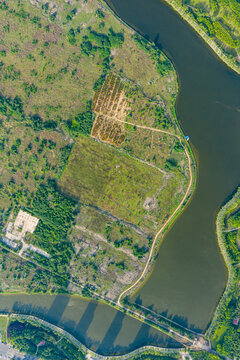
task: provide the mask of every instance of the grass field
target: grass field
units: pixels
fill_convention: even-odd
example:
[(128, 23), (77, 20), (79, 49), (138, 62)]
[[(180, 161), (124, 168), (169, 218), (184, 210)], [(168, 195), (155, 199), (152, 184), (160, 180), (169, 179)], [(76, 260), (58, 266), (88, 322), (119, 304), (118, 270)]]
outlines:
[(74, 148), (70, 159), (63, 175), (59, 183), (60, 188), (78, 199), (81, 203), (88, 204), (104, 209), (113, 214), (119, 218), (137, 225), (143, 224), (148, 222), (148, 212), (144, 210), (143, 205), (147, 197), (153, 197), (161, 187), (163, 183), (163, 175), (156, 170), (138, 162), (132, 159), (112, 148), (90, 139), (79, 137)]
[[(171, 116), (160, 102), (150, 100), (142, 94), (140, 88), (131, 84), (111, 72), (100, 88), (95, 91), (91, 110), (96, 114), (90, 138), (78, 137), (65, 170), (58, 184), (62, 192), (79, 200), (81, 204), (80, 213), (75, 220), (75, 225), (70, 234), (75, 253), (70, 262), (70, 272), (74, 281), (86, 284), (88, 280), (96, 290), (108, 297), (115, 299), (122, 289), (137, 279), (138, 275), (143, 269), (152, 241), (154, 234), (179, 204), (187, 188), (189, 177), (188, 161), (184, 149), (176, 135), (180, 132), (172, 120)], [(136, 125), (130, 125), (125, 121), (136, 121)], [(146, 130), (140, 126), (149, 126)]]
[(1, 340), (2, 342), (6, 342), (7, 340), (7, 331), (8, 321), (8, 317), (4, 315), (0, 315), (0, 332)]
[[(121, 291), (135, 280), (144, 267), (154, 234), (179, 203), (184, 193), (189, 176), (185, 154), (181, 145), (173, 135), (180, 135), (172, 110), (177, 91), (176, 76), (173, 66), (163, 53), (115, 18), (109, 10), (95, 0), (64, 1), (60, 0), (49, 3), (44, 1), (11, 0), (0, 3), (0, 161), (0, 221), (1, 231), (4, 235), (8, 219), (22, 209), (39, 218), (39, 223), (34, 234), (26, 236), (25, 241), (36, 245), (50, 254), (50, 261), (35, 252), (23, 252), (27, 259), (36, 263), (28, 269), (28, 262), (8, 252), (4, 253), (1, 276), (2, 291), (53, 292), (67, 290), (66, 281), (54, 276), (54, 272), (87, 286), (92, 286), (100, 293), (115, 299)], [(168, 134), (158, 134), (138, 128), (138, 124), (170, 132)], [(69, 286), (68, 291), (79, 293), (79, 289)], [(127, 125), (124, 121), (133, 122), (136, 126)], [(42, 267), (52, 271), (47, 273)]]

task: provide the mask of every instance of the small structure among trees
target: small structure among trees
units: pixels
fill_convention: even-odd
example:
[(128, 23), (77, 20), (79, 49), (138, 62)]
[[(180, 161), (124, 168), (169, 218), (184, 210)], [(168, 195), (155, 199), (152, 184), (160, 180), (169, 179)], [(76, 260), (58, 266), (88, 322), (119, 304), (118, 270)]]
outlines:
[(28, 232), (33, 233), (39, 221), (39, 219), (21, 210), (20, 209), (14, 223), (11, 220), (8, 224), (6, 231), (6, 238), (10, 240), (14, 240), (21, 241), (25, 236), (26, 232)]

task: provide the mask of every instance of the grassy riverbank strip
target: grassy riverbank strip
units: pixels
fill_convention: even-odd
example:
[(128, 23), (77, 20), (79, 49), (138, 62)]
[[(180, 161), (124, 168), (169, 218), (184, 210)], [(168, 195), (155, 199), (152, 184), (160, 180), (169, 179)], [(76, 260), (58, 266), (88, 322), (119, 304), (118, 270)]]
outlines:
[(239, 268), (240, 254), (236, 239), (238, 239), (236, 235), (237, 231), (229, 230), (228, 225), (229, 218), (234, 215), (240, 217), (240, 186), (237, 191), (230, 201), (222, 207), (217, 217), (216, 228), (218, 244), (226, 265), (228, 272), (228, 278), (226, 287), (218, 305), (211, 323), (205, 335), (211, 340), (212, 346), (216, 348), (219, 353), (224, 356), (235, 356), (234, 359), (240, 359), (239, 355), (240, 345), (240, 337), (238, 321), (240, 313), (238, 305), (238, 302), (240, 298), (239, 289), (239, 283), (240, 275)]
[[(181, 349), (173, 349), (163, 348), (156, 346), (144, 346), (128, 353), (124, 355), (106, 356), (100, 355), (84, 346), (82, 343), (69, 333), (58, 326), (52, 324), (35, 316), (22, 314), (11, 314), (8, 316), (9, 324), (15, 324), (15, 327), (19, 329), (19, 324), (29, 324), (42, 332), (43, 331), (47, 332), (51, 331), (53, 333), (48, 333), (49, 337), (53, 338), (58, 349), (63, 351), (66, 357), (66, 359), (71, 358), (67, 356), (73, 356), (73, 351), (74, 349), (77, 355), (73, 358), (70, 359), (84, 359), (84, 358), (96, 360), (119, 360), (138, 359), (142, 357), (142, 355), (147, 355), (151, 358), (163, 358), (168, 359), (166, 356), (171, 356), (169, 359), (174, 359), (178, 359), (183, 350)], [(11, 339), (7, 340), (13, 345), (19, 348), (19, 342), (15, 343)], [(65, 346), (62, 350), (60, 345), (64, 343)], [(43, 357), (43, 359), (47, 359), (47, 357)], [(67, 342), (65, 341), (62, 340), (67, 339)], [(65, 347), (67, 343), (68, 347)]]
[(83, 360), (85, 359), (92, 360), (166, 360), (183, 359), (184, 355), (188, 358), (190, 354), (192, 359), (211, 360), (217, 360), (221, 358), (205, 351), (191, 350), (179, 348), (172, 349), (149, 345), (143, 346), (128, 353), (121, 355), (101, 355), (96, 352), (89, 349), (85, 346), (76, 338), (60, 327), (52, 324), (35, 316), (23, 314), (12, 313), (8, 315), (3, 315), (7, 323), (6, 330), (9, 336), (5, 340), (14, 347), (27, 354), (38, 356), (42, 359), (60, 360)]
[(221, 48), (217, 45), (215, 41), (211, 39), (209, 35), (203, 30), (190, 14), (187, 10), (188, 8), (186, 9), (184, 8), (174, 0), (165, 0), (167, 3), (169, 5), (194, 29), (203, 39), (210, 47), (215, 53), (226, 65), (239, 74), (240, 74), (240, 65), (239, 65), (226, 55), (225, 54)]

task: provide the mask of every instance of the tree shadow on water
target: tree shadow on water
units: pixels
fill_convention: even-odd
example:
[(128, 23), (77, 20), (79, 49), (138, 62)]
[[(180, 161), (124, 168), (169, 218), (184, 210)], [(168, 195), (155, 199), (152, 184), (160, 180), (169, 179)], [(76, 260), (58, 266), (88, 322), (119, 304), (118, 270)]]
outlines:
[(78, 323), (75, 327), (73, 331), (71, 331), (73, 335), (77, 338), (84, 344), (88, 347), (91, 348), (98, 345), (92, 338), (87, 335), (87, 332), (90, 326), (94, 319), (95, 312), (97, 308), (98, 304), (94, 302), (89, 302), (85, 310)]
[(75, 331), (80, 334), (84, 337), (86, 336), (88, 329), (93, 321), (95, 312), (98, 305), (97, 303), (93, 302), (89, 302), (77, 326), (76, 327)]
[(119, 346), (115, 347), (114, 344), (115, 341), (122, 328), (122, 325), (125, 314), (119, 311), (118, 311), (115, 316), (104, 337), (97, 350), (98, 353), (101, 354), (111, 353), (111, 354), (117, 351), (119, 351)]
[(29, 303), (28, 304), (24, 303), (21, 301), (18, 301), (14, 302), (11, 308), (12, 309), (9, 309), (10, 312), (23, 314), (41, 317), (44, 318), (46, 315), (48, 311), (48, 309), (49, 308), (36, 305), (33, 305)]
[(64, 312), (67, 307), (70, 300), (70, 297), (66, 295), (57, 295), (54, 299), (46, 315), (46, 317), (52, 321), (56, 324), (59, 324), (60, 321)]

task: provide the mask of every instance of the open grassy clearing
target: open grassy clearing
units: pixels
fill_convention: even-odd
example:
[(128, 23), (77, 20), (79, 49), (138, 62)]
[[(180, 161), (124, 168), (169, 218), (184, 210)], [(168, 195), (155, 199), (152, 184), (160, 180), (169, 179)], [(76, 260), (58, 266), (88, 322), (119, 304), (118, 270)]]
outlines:
[[(54, 2), (55, 8), (35, 7), (25, 0), (18, 2), (11, 0), (6, 5), (2, 4), (0, 8), (0, 18), (2, 17), (0, 29), (1, 84), (0, 89), (5, 95), (13, 97), (18, 96), (23, 99), (25, 113), (30, 114), (38, 113), (44, 120), (51, 119), (60, 123), (73, 118), (86, 109), (86, 103), (91, 97), (93, 88), (100, 76), (105, 74), (109, 66), (133, 81), (139, 81), (144, 90), (153, 97), (159, 96), (159, 90), (164, 100), (168, 102), (175, 90), (169, 89), (174, 87), (174, 72), (171, 81), (168, 75), (164, 80), (153, 67), (154, 63), (149, 54), (145, 54), (132, 39), (133, 33), (121, 24), (108, 12), (101, 10), (103, 17), (96, 15), (99, 8), (96, 2), (76, 2), (72, 5), (60, 0)], [(120, 48), (114, 36), (117, 33), (122, 34), (124, 41)], [(41, 0), (38, 5), (45, 4)], [(52, 12), (56, 17), (51, 16)], [(149, 81), (150, 78), (155, 80)]]
[[(119, 294), (121, 289), (137, 280), (139, 272), (143, 271), (152, 242), (153, 235), (170, 216), (180, 203), (186, 192), (189, 181), (189, 166), (187, 157), (179, 136), (175, 136), (177, 130), (173, 122), (166, 116), (164, 107), (156, 102), (152, 102), (141, 94), (139, 88), (133, 88), (128, 81), (124, 81), (111, 72), (102, 85), (94, 94), (92, 106), (92, 110), (96, 115), (91, 134), (92, 137), (118, 147), (119, 151), (111, 147), (89, 139), (79, 137), (73, 150), (67, 166), (59, 183), (61, 190), (79, 200), (85, 206), (80, 211), (76, 225), (71, 233), (75, 254), (71, 261), (71, 273), (75, 282), (80, 278), (86, 282), (86, 278), (91, 278), (91, 284), (105, 295), (114, 298)], [(129, 125), (126, 121), (130, 110), (139, 119), (144, 116), (147, 121), (139, 122), (147, 125)], [(138, 228), (140, 239), (131, 236), (123, 237), (125, 225), (132, 230)], [(92, 227), (93, 223), (85, 216), (81, 216), (82, 211), (89, 214), (91, 218), (95, 212), (97, 228)], [(139, 110), (140, 98), (146, 107)], [(112, 235), (114, 229), (117, 239), (112, 243)], [(144, 128), (140, 126), (156, 126), (156, 128)], [(136, 257), (143, 259), (136, 265)], [(114, 224), (109, 223), (109, 219), (114, 220)], [(116, 263), (116, 253), (120, 262)], [(122, 271), (115, 271), (117, 266)]]
[(83, 203), (88, 205), (90, 204), (106, 210), (115, 216), (138, 226), (142, 225), (145, 229), (152, 229), (152, 224), (148, 212), (144, 210), (143, 205), (147, 197), (152, 197), (156, 194), (163, 184), (165, 178), (155, 169), (151, 168), (132, 159), (112, 148), (90, 139), (79, 137), (76, 143), (64, 173), (60, 180), (59, 185), (62, 190), (73, 196)]
[(78, 215), (75, 220), (75, 225), (70, 234), (70, 238), (73, 244), (75, 253), (70, 263), (72, 279), (85, 285), (91, 283), (100, 292), (111, 298), (116, 298), (122, 289), (136, 278), (143, 268), (148, 250), (150, 244), (152, 240), (152, 233), (144, 233), (141, 229), (123, 221), (118, 219), (111, 214), (91, 206), (82, 206)]
[(151, 130), (139, 128), (131, 125), (125, 125), (126, 131), (126, 139), (120, 148), (130, 155), (145, 161), (161, 169), (166, 172), (176, 172), (177, 168), (183, 174), (187, 177), (189, 176), (188, 171), (188, 167), (186, 155), (183, 147), (180, 143), (178, 139), (172, 136), (162, 133), (157, 133)]
[[(127, 121), (180, 135), (172, 111), (177, 89), (174, 69), (164, 54), (121, 23), (106, 9), (94, 0), (68, 2), (60, 0), (54, 2), (19, 0), (0, 3), (0, 118), (1, 122), (0, 139), (0, 194), (1, 228), (4, 234), (8, 218), (16, 215), (21, 208), (39, 219), (39, 223), (34, 233), (26, 235), (25, 241), (45, 251), (51, 256), (49, 260), (31, 250), (22, 252), (26, 259), (18, 259), (24, 265), (1, 273), (3, 291), (66, 291), (67, 281), (54, 277), (53, 273), (59, 274), (64, 278), (92, 288), (112, 299), (117, 297), (124, 288), (134, 282), (142, 271), (147, 258), (154, 234), (180, 202), (188, 183), (187, 158), (176, 136), (156, 133), (124, 123)], [(39, 265), (24, 277), (27, 259)], [(5, 258), (9, 258), (8, 266), (12, 264), (13, 253), (6, 253)], [(71, 284), (67, 291), (82, 292)], [(51, 272), (42, 271), (41, 266)], [(89, 137), (90, 133), (97, 141)]]

